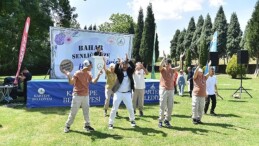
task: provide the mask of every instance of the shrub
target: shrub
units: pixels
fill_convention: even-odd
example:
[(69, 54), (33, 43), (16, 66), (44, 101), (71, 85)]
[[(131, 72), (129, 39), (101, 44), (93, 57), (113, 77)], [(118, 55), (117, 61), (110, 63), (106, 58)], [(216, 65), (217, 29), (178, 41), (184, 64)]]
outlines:
[[(232, 77), (232, 78), (236, 78), (238, 74), (240, 74), (241, 69), (241, 65), (237, 64), (237, 55), (233, 55), (227, 65), (226, 69), (226, 73)], [(242, 65), (242, 75), (243, 77), (246, 73), (246, 69), (244, 65)]]

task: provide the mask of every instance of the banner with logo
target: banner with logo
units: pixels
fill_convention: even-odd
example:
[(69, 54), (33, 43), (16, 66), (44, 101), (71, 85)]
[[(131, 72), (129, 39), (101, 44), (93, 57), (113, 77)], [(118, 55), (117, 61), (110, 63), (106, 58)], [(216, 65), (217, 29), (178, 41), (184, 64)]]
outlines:
[(82, 62), (86, 59), (90, 59), (96, 51), (97, 47), (101, 47), (103, 54), (107, 59), (106, 65), (117, 62), (117, 58), (125, 58), (126, 53), (131, 57), (133, 39), (133, 35), (129, 34), (109, 33), (100, 32), (96, 31), (91, 31), (75, 29), (54, 27), (50, 27), (51, 56), (51, 70), (50, 79), (61, 79), (66, 77), (62, 72), (63, 68), (69, 71), (73, 74), (77, 70), (83, 68)]
[(28, 34), (30, 23), (30, 17), (27, 17), (24, 28), (23, 33), (22, 39), (20, 47), (19, 57), (18, 64), (18, 68), (16, 73), (16, 77), (14, 83), (15, 84), (19, 83), (18, 82), (18, 76), (19, 76), (22, 63), (25, 53), (26, 49), (27, 40)]
[[(27, 89), (28, 87), (27, 94), (27, 107), (29, 108), (44, 107), (63, 107), (70, 106), (71, 104), (72, 98), (72, 94), (73, 86), (69, 84), (68, 84), (67, 80), (33, 80), (28, 82)], [(95, 84), (90, 84), (90, 94), (89, 98), (90, 106), (103, 106), (105, 101), (105, 82), (99, 82)], [(146, 84), (145, 97), (144, 102), (147, 103), (158, 103), (159, 101), (159, 81), (157, 80), (146, 80)], [(110, 103), (112, 106), (112, 97)]]

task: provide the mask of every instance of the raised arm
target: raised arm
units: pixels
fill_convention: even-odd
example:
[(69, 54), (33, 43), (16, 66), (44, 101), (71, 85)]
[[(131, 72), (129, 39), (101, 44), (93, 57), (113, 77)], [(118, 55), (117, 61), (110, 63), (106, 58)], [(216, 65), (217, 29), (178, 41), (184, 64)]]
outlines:
[(162, 71), (163, 67), (165, 64), (165, 58), (166, 60), (165, 56), (160, 63), (159, 70), (160, 71)]
[(185, 53), (184, 53), (180, 55), (180, 65), (174, 68), (174, 70), (178, 70), (182, 69), (182, 58), (184, 57)]
[[(208, 64), (208, 70), (210, 70), (211, 63), (211, 59)], [(206, 79), (207, 80), (209, 76), (209, 72), (205, 75)]]
[(198, 66), (197, 66), (194, 72), (193, 79), (196, 79), (198, 75), (198, 71), (200, 67)]
[(106, 73), (107, 68), (106, 65), (106, 60), (104, 56), (103, 57), (103, 62), (104, 60), (103, 68)]
[(92, 83), (95, 83), (93, 84), (97, 83), (98, 80), (101, 75), (102, 75), (103, 71), (101, 70), (100, 70), (96, 78), (92, 79)]
[(74, 83), (74, 78), (71, 76), (69, 71), (65, 70), (63, 70), (63, 73), (67, 76), (69, 84), (73, 85)]
[(144, 71), (146, 76), (147, 75), (149, 74), (147, 69), (144, 67), (143, 62), (142, 64), (142, 68)]

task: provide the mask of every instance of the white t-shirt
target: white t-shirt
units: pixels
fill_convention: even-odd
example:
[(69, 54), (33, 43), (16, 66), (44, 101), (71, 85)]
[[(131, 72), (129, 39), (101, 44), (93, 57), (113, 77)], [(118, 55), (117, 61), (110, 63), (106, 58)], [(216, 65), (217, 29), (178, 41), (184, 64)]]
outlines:
[(215, 75), (211, 76), (213, 77), (209, 76), (206, 82), (206, 89), (207, 95), (214, 95), (215, 93), (215, 85), (217, 84), (217, 80)]
[(135, 70), (134, 74), (133, 75), (134, 85), (135, 89), (145, 89), (145, 81), (144, 77), (145, 73), (143, 69), (139, 70)]
[(131, 86), (130, 80), (128, 76), (126, 71), (123, 71), (124, 77), (122, 82), (118, 90), (118, 92), (126, 92), (131, 91), (131, 87), (130, 84)]

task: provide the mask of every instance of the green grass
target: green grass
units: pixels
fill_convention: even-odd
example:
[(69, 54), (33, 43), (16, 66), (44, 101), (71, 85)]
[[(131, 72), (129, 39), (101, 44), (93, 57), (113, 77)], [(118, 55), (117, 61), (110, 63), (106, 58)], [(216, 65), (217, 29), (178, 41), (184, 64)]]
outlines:
[[(6, 146), (29, 145), (108, 145), (133, 145), (137, 146), (142, 145), (173, 145), (194, 146), (199, 145), (203, 146), (212, 145), (228, 146), (237, 145), (243, 146), (248, 145), (258, 145), (259, 141), (258, 137), (259, 133), (259, 116), (258, 83), (259, 79), (248, 76), (250, 78), (243, 80), (243, 86), (254, 98), (250, 98), (246, 93), (243, 93), (241, 99), (235, 99), (231, 97), (234, 92), (240, 85), (240, 80), (236, 79), (231, 79), (226, 75), (218, 75), (218, 85), (220, 94), (224, 100), (218, 98), (216, 112), (219, 116), (204, 115), (203, 119), (204, 125), (193, 125), (191, 119), (191, 99), (187, 95), (183, 97), (175, 96), (175, 101), (172, 119), (172, 128), (157, 128), (159, 107), (158, 103), (151, 105), (145, 105), (144, 113), (144, 117), (135, 116), (138, 127), (132, 128), (128, 120), (128, 112), (122, 105), (119, 110), (120, 117), (115, 119), (115, 126), (113, 130), (108, 130), (108, 117), (103, 117), (103, 107), (90, 107), (90, 114), (91, 124), (97, 131), (89, 133), (83, 130), (84, 123), (82, 110), (80, 109), (72, 126), (70, 133), (63, 133), (64, 125), (69, 113), (70, 107), (60, 108), (36, 108), (28, 109), (23, 105), (20, 104), (0, 105), (0, 145)], [(41, 79), (42, 75), (36, 78)]]

